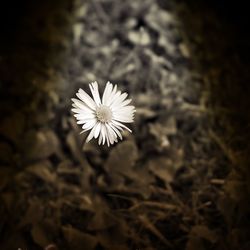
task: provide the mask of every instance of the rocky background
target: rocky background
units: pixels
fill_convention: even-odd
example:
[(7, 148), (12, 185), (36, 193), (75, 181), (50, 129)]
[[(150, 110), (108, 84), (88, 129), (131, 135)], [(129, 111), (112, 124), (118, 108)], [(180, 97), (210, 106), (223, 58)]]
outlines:
[[(0, 134), (0, 249), (45, 250), (124, 250), (128, 249), (153, 250), (179, 249), (196, 250), (218, 249), (223, 250), (249, 250), (249, 195), (250, 191), (249, 152), (249, 72), (249, 38), (245, 31), (247, 22), (244, 7), (238, 9), (230, 3), (217, 4), (213, 1), (206, 5), (204, 1), (150, 0), (122, 1), (108, 0), (79, 1), (61, 0), (36, 3), (27, 0), (20, 3), (6, 3), (1, 10), (0, 26), (2, 34), (0, 44), (0, 109), (1, 113)], [(125, 139), (112, 147), (98, 146), (95, 141), (85, 144), (85, 138), (71, 113), (71, 99), (80, 87), (88, 92), (88, 82), (98, 80), (102, 90), (108, 80), (130, 95), (137, 110), (135, 123), (131, 125), (133, 134), (124, 133)]]

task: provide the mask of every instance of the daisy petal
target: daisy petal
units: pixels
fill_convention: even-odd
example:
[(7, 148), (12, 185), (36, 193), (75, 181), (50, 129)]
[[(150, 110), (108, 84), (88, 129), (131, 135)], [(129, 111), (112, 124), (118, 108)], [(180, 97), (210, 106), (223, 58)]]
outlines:
[(100, 133), (98, 141), (99, 146), (100, 145), (102, 140), (102, 134)]
[(86, 144), (87, 143), (94, 137), (95, 130), (97, 125), (96, 123), (90, 132), (86, 140)]
[(114, 111), (119, 110), (121, 108), (126, 107), (130, 102), (131, 104), (131, 101), (133, 100), (129, 99), (127, 100), (126, 100), (121, 103), (120, 104), (120, 105), (115, 106), (111, 109)]
[(114, 99), (114, 101), (112, 103), (112, 107), (120, 105), (126, 98), (128, 95), (125, 91), (124, 93), (119, 96), (119, 98)]
[(104, 145), (106, 137), (105, 132), (106, 132), (105, 125), (102, 124), (101, 127), (101, 134), (103, 139), (102, 144)]
[(116, 84), (113, 88), (112, 92), (111, 92), (109, 97), (106, 103), (107, 106), (111, 106), (110, 105), (113, 101), (116, 95), (117, 91), (117, 86)]
[(122, 136), (119, 130), (110, 123), (109, 125), (119, 137), (122, 141)]
[(86, 112), (93, 112), (93, 110), (92, 110), (83, 102), (75, 98), (70, 99), (74, 102), (74, 107), (75, 107), (82, 110)]
[(106, 126), (104, 126), (105, 130), (105, 132), (108, 148), (110, 145), (110, 138), (108, 130)]
[(76, 114), (73, 115), (79, 120), (82, 119), (94, 119), (95, 117), (95, 115), (94, 114), (82, 113), (78, 113)]
[(101, 127), (101, 123), (99, 121), (96, 125), (94, 133), (94, 138), (97, 138), (100, 132)]
[(78, 98), (82, 100), (87, 106), (93, 110), (95, 110), (96, 106), (96, 104), (92, 98), (84, 91), (81, 89), (79, 89), (77, 94), (76, 94)]
[(95, 114), (92, 112), (88, 112), (87, 110), (87, 112), (84, 110), (78, 108), (74, 108), (70, 110), (72, 111), (72, 112), (80, 114), (89, 113)]
[(91, 84), (89, 84), (90, 89), (95, 102), (98, 106), (101, 104), (101, 101), (99, 93), (98, 86), (97, 82), (96, 81)]
[(111, 83), (108, 81), (106, 84), (106, 85), (103, 95), (102, 100), (102, 104), (107, 105), (107, 102), (110, 95), (112, 91), (112, 87), (113, 88)]
[(115, 125), (117, 125), (126, 129), (130, 132), (132, 133), (132, 132), (128, 127), (121, 123), (117, 121), (114, 120), (111, 122)]
[(82, 129), (88, 129), (94, 127), (97, 121), (95, 120), (97, 119), (92, 119), (88, 121), (82, 126)]

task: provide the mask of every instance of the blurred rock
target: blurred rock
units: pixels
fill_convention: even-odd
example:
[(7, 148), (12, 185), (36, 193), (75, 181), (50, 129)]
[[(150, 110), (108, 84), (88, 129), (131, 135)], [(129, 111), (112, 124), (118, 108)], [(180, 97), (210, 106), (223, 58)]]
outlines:
[(12, 169), (12, 168), (4, 166), (0, 166), (0, 191), (6, 186), (13, 176), (15, 170)]
[(62, 229), (64, 237), (66, 240), (68, 247), (67, 249), (72, 250), (82, 250), (83, 248), (87, 250), (94, 250), (98, 242), (96, 237), (90, 234), (85, 233), (74, 228), (67, 226), (66, 228), (66, 226)]
[(145, 46), (150, 44), (151, 42), (149, 34), (143, 29), (144, 30), (135, 31), (131, 31), (128, 33), (128, 37), (131, 42), (137, 45), (137, 44), (140, 45)]
[(29, 173), (41, 179), (45, 182), (52, 183), (52, 184), (56, 182), (56, 180), (57, 176), (56, 176), (55, 172), (53, 172), (51, 163), (48, 161), (43, 161), (26, 167), (25, 172), (28, 173)]
[(13, 160), (14, 153), (10, 145), (6, 143), (2, 142), (0, 142), (0, 158), (2, 163), (7, 164), (9, 164), (14, 161)]
[(171, 183), (172, 182), (174, 178), (174, 174), (176, 170), (174, 168), (174, 164), (172, 160), (166, 157), (157, 157), (159, 158), (149, 160), (146, 164), (146, 168), (150, 170), (153, 174), (162, 180), (167, 184)]
[(38, 224), (33, 226), (31, 231), (31, 235), (35, 243), (42, 247), (43, 248), (45, 248), (50, 242), (48, 233), (45, 228), (41, 225)]
[(109, 156), (106, 163), (105, 164), (105, 168), (112, 176), (112, 173), (119, 173), (122, 175), (128, 175), (128, 174), (133, 172), (132, 168), (136, 162), (139, 156), (137, 147), (134, 141), (124, 141), (119, 143), (116, 147), (114, 147)]
[(57, 246), (53, 244), (51, 244), (47, 246), (43, 249), (46, 250), (58, 250)]
[(55, 132), (52, 130), (46, 129), (48, 130), (35, 131), (35, 130), (27, 132), (24, 137), (23, 147), (23, 151), (25, 152), (27, 159), (27, 160), (31, 161), (36, 160), (41, 160), (49, 157), (53, 154), (60, 154), (60, 143), (58, 138)]
[(24, 114), (20, 112), (16, 112), (1, 121), (0, 128), (0, 134), (11, 140), (14, 144), (15, 143), (19, 142), (20, 138), (23, 133), (25, 126), (26, 122)]

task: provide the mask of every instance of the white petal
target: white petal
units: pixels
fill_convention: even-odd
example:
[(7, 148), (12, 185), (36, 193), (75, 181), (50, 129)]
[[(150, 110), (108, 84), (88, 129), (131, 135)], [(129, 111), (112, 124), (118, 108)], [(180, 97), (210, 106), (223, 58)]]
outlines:
[(82, 113), (78, 114), (80, 113), (76, 114), (73, 115), (79, 120), (86, 119), (94, 119), (96, 116), (94, 114)]
[(128, 117), (118, 116), (114, 116), (113, 119), (114, 120), (126, 123), (132, 123), (133, 121), (133, 117), (130, 117), (126, 118)]
[(118, 110), (114, 111), (113, 112), (113, 119), (121, 122), (129, 123), (133, 122), (134, 118), (134, 114), (136, 110), (135, 110), (134, 106), (125, 106)]
[(110, 94), (107, 99), (106, 105), (109, 106), (113, 101), (116, 95), (117, 91), (117, 86), (116, 84), (113, 88), (112, 92)]
[(130, 99), (128, 99), (124, 101), (118, 105), (111, 105), (113, 111), (118, 110), (124, 107), (127, 107), (128, 104), (131, 103), (132, 100)]
[(110, 139), (108, 130), (106, 126), (104, 126), (105, 130), (105, 132), (108, 148), (110, 145)]
[(113, 120), (112, 119), (112, 123), (117, 127), (118, 126), (122, 127), (126, 129), (130, 132), (132, 133), (132, 132), (128, 127), (121, 123), (117, 121)]
[(78, 98), (82, 100), (87, 106), (93, 110), (97, 109), (96, 108), (96, 104), (92, 98), (84, 91), (81, 89), (79, 89), (77, 94), (76, 94)]
[(127, 115), (132, 114), (134, 114), (136, 111), (134, 106), (124, 106), (126, 107), (121, 107), (121, 108), (116, 110), (112, 110), (114, 114), (115, 113), (118, 114), (122, 114), (126, 115), (127, 113)]
[(117, 91), (113, 97), (112, 100), (109, 105), (111, 107), (113, 107), (113, 102), (115, 102), (118, 98), (119, 100), (119, 98), (121, 95), (122, 94), (121, 91)]
[(102, 140), (102, 134), (100, 133), (98, 141), (99, 146), (100, 145)]
[[(75, 103), (72, 103), (72, 107), (77, 109), (78, 107)], [(73, 98), (72, 98), (73, 99)], [(73, 101), (73, 100), (72, 101)]]
[(98, 86), (97, 82), (96, 81), (91, 84), (89, 84), (90, 89), (93, 97), (96, 104), (99, 105), (101, 104), (101, 101), (99, 93)]
[(114, 126), (110, 123), (109, 125), (119, 137), (122, 141), (122, 136), (119, 130)]
[(95, 128), (94, 134), (94, 138), (97, 138), (100, 132), (101, 127), (101, 123), (99, 122), (98, 122)]
[(97, 121), (95, 120), (97, 119), (92, 119), (90, 120), (82, 126), (82, 129), (88, 129), (94, 127)]
[(94, 118), (87, 118), (89, 119), (78, 120), (77, 123), (78, 124), (84, 124), (93, 119)]
[(125, 130), (120, 126), (116, 124), (116, 126), (113, 122), (113, 121), (108, 124), (110, 124), (114, 127), (121, 131)]
[(90, 128), (82, 130), (80, 133), (81, 134), (91, 129), (91, 126)]
[(108, 147), (110, 143), (112, 145), (114, 143), (115, 139), (114, 133), (111, 128), (105, 125), (106, 133)]
[(108, 81), (106, 84), (106, 85), (102, 98), (102, 104), (107, 105), (108, 98), (110, 97), (112, 91), (113, 85)]
[(101, 133), (103, 140), (102, 144), (104, 145), (106, 137), (106, 132), (105, 125), (102, 124), (101, 127)]
[(117, 141), (117, 136), (115, 132), (114, 132), (110, 126), (106, 126), (108, 133), (110, 141), (111, 145), (112, 144), (116, 141)]
[(89, 109), (90, 110), (85, 110), (78, 108), (74, 108), (70, 110), (72, 111), (72, 112), (80, 114), (91, 113), (89, 114), (94, 114), (94, 112), (93, 111)]
[(115, 105), (112, 109), (112, 110), (116, 110), (128, 105), (132, 100), (130, 99), (128, 99), (124, 101), (118, 105)]
[(86, 143), (88, 143), (94, 136), (95, 129), (97, 124), (95, 124), (95, 125), (90, 132), (86, 140)]
[(89, 112), (93, 112), (93, 110), (92, 110), (83, 102), (75, 98), (70, 99), (75, 103), (71, 105), (74, 107), (76, 107), (84, 111)]
[(114, 100), (112, 103), (112, 107), (114, 107), (119, 105), (125, 100), (128, 95), (125, 91), (124, 93), (120, 95), (120, 96), (115, 99)]

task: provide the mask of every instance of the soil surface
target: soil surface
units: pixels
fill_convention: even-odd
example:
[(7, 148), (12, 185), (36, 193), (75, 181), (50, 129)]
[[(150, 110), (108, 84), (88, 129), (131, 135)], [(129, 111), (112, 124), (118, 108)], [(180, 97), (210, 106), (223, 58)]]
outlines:
[[(194, 7), (181, 1), (163, 1), (143, 0), (133, 1), (96, 0), (92, 1), (65, 1), (45, 2), (34, 6), (28, 1), (22, 10), (25, 15), (17, 16), (19, 22), (11, 22), (3, 32), (5, 36), (0, 45), (0, 89), (1, 93), (0, 160), (0, 248), (4, 250), (57, 250), (148, 250), (245, 249), (249, 246), (247, 235), (249, 226), (244, 215), (250, 211), (247, 200), (250, 189), (245, 178), (225, 182), (226, 176), (239, 176), (234, 167), (243, 168), (247, 157), (234, 153), (245, 152), (243, 135), (248, 136), (248, 115), (237, 110), (249, 108), (249, 102), (245, 102), (249, 88), (245, 83), (248, 78), (246, 62), (233, 50), (236, 40), (225, 27), (215, 10), (209, 7)], [(130, 127), (134, 133), (124, 133), (124, 140), (111, 147), (100, 146), (94, 140), (86, 144), (85, 139), (71, 112), (71, 99), (80, 87), (89, 93), (88, 83), (97, 80), (102, 92), (107, 81), (117, 84), (119, 89), (128, 92), (137, 111), (135, 121)], [(242, 85), (233, 85), (238, 76), (232, 69), (241, 72)], [(245, 96), (239, 101), (241, 87), (245, 88)], [(10, 32), (8, 28), (13, 26), (19, 28)], [(227, 51), (233, 51), (226, 61)]]

